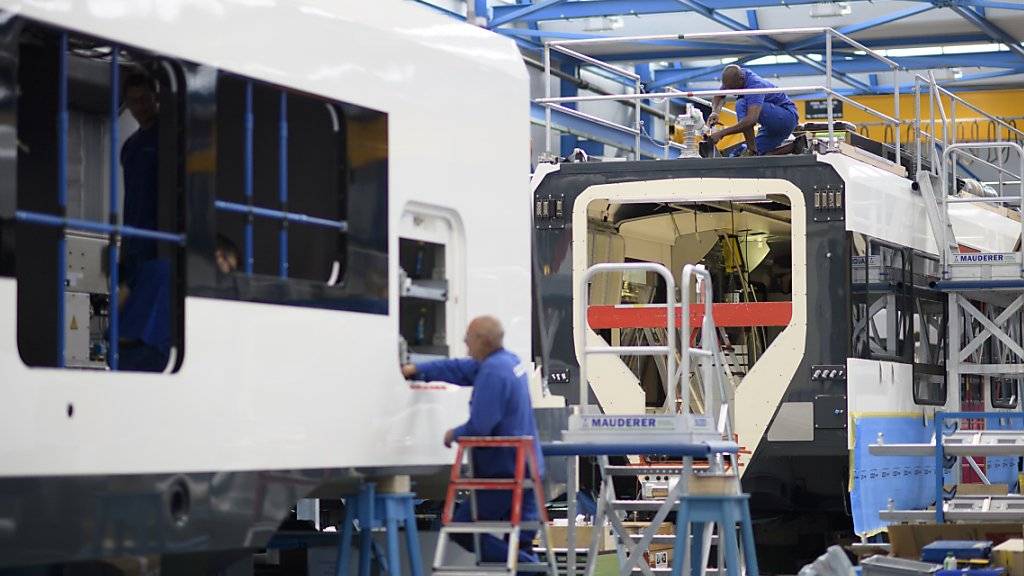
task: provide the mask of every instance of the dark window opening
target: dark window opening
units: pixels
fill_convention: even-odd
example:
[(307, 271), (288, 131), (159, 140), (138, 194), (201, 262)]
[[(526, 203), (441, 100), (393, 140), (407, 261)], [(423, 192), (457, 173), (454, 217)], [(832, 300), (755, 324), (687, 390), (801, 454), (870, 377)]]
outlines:
[(940, 272), (937, 258), (916, 252), (909, 248), (890, 244), (859, 233), (850, 233), (851, 258), (852, 310), (851, 352), (853, 357), (913, 364), (913, 396), (916, 403), (926, 405), (944, 405), (946, 401), (945, 363), (946, 347), (946, 301), (943, 295), (930, 287)]
[(990, 383), (991, 404), (994, 408), (1013, 409), (1017, 407), (1018, 403), (1020, 387), (1018, 377), (992, 377)]
[(215, 133), (216, 137), (215, 213), (216, 239), (213, 249), (214, 273), (194, 278), (193, 291), (198, 294), (253, 301), (332, 308), (387, 314), (387, 114), (221, 73), (217, 76)]
[(97, 39), (12, 20), (4, 25), (21, 28), (18, 33), (7, 34), (0, 80), (7, 87), (1, 92), (17, 96), (0, 104), (5, 109), (0, 121), (17, 140), (11, 151), (17, 165), (3, 172), (11, 176), (0, 189), (0, 261), (0, 269), (17, 277), (18, 351), (26, 365), (106, 370), (162, 371), (179, 367), (183, 354), (182, 260), (184, 240), (183, 227), (181, 93), (180, 69), (174, 62)]
[(944, 371), (928, 367), (915, 365), (913, 376), (913, 396), (915, 404), (941, 406), (946, 404), (947, 392), (946, 379)]
[(883, 360), (900, 361), (904, 359), (908, 350), (907, 344), (910, 327), (910, 268), (905, 249), (893, 246), (859, 234), (853, 234), (851, 271), (852, 285), (852, 342), (853, 352), (856, 357)]

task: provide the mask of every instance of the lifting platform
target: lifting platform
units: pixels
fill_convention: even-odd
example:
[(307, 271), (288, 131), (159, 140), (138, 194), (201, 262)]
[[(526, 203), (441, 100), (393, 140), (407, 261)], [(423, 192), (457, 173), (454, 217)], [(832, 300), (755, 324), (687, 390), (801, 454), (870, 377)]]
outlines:
[[(593, 526), (611, 525), (621, 575), (667, 573), (705, 573), (710, 559), (713, 526), (717, 530), (718, 566), (737, 576), (744, 568), (749, 576), (757, 576), (752, 527), (746, 495), (742, 494), (737, 459), (738, 447), (733, 438), (725, 382), (730, 376), (723, 360), (713, 316), (711, 276), (707, 271), (688, 264), (681, 273), (682, 311), (690, 310), (690, 289), (694, 278), (699, 276), (704, 308), (699, 349), (689, 345), (691, 314), (682, 314), (680, 333), (684, 335), (677, 368), (676, 281), (670, 270), (656, 263), (602, 263), (589, 267), (580, 278), (578, 321), (575, 325), (576, 342), (580, 345), (580, 399), (588, 399), (587, 358), (594, 354), (664, 356), (667, 375), (665, 413), (656, 414), (603, 415), (593, 406), (581, 406), (571, 417), (562, 442), (544, 445), (545, 456), (569, 456), (568, 479), (567, 574), (576, 575), (576, 486), (580, 456), (595, 456), (602, 476)], [(643, 270), (661, 275), (666, 284), (665, 325), (665, 345), (597, 347), (586, 344), (589, 283), (596, 274)], [(623, 477), (640, 478), (653, 476), (667, 479), (663, 495), (648, 494), (642, 499), (625, 499), (616, 494), (614, 479)], [(609, 456), (680, 456), (681, 464), (610, 465)], [(673, 566), (649, 566), (649, 560), (657, 555), (650, 548), (653, 543), (673, 543)], [(701, 411), (694, 411), (689, 380), (693, 360), (697, 359), (701, 385)], [(602, 531), (594, 529), (583, 574), (593, 575)], [(630, 532), (623, 523), (628, 514), (654, 515), (639, 533)], [(672, 512), (676, 513), (675, 534), (660, 533), (661, 526)], [(694, 465), (694, 457), (706, 460), (707, 466), (699, 472)], [(737, 525), (743, 541), (737, 541)]]

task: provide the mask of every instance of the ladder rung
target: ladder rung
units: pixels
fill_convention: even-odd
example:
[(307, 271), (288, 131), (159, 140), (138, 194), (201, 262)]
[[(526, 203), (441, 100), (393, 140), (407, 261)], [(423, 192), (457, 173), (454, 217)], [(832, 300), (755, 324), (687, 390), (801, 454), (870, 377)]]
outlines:
[(549, 568), (549, 564), (542, 562), (521, 562), (517, 564), (517, 572), (547, 572)]
[(610, 475), (620, 476), (623, 475), (662, 475), (677, 476), (682, 473), (682, 465), (646, 465), (644, 466), (606, 466), (602, 469)]
[[(589, 553), (589, 548), (581, 548), (575, 548), (577, 555), (585, 555)], [(566, 548), (552, 547), (551, 549), (552, 553), (565, 553), (569, 550)], [(534, 552), (539, 553), (546, 553), (546, 549), (543, 547), (534, 547)]]
[(507, 574), (511, 576), (515, 574), (515, 570), (509, 570), (508, 567), (502, 566), (493, 568), (478, 566), (442, 566), (431, 571), (432, 576), (465, 576), (468, 574)]
[[(671, 574), (673, 569), (669, 568), (652, 568), (649, 570), (655, 574)], [(718, 568), (705, 568), (705, 576), (718, 576)], [(633, 569), (633, 574), (639, 574), (641, 571), (639, 567)]]
[[(441, 530), (444, 531), (458, 533), (509, 533), (515, 530), (517, 527), (508, 522), (484, 521), (477, 522), (452, 522), (446, 525), (442, 526)], [(541, 523), (534, 521), (522, 521), (518, 527), (521, 530), (535, 530), (540, 528)]]
[[(676, 536), (671, 534), (657, 534), (652, 537), (651, 542), (670, 543), (674, 543)], [(642, 538), (642, 534), (629, 534), (629, 538), (633, 540), (638, 541)]]
[(655, 511), (661, 508), (667, 501), (651, 500), (615, 500), (611, 502), (611, 506), (615, 509), (620, 510), (630, 510)]
[(533, 484), (531, 480), (524, 480), (518, 483), (513, 479), (493, 479), (465, 478), (453, 481), (452, 484), (457, 488), (463, 490), (478, 490), (482, 489), (501, 490), (510, 490), (519, 487), (526, 489), (532, 488)]

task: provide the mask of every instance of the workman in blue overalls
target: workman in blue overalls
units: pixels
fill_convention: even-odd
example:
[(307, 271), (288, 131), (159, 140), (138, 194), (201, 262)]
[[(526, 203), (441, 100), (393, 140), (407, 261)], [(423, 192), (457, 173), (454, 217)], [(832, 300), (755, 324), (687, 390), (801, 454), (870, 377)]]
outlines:
[[(538, 434), (530, 398), (527, 369), (516, 355), (503, 348), (503, 330), (499, 321), (493, 317), (483, 316), (472, 320), (464, 338), (471, 358), (434, 361), (402, 366), (403, 376), (428, 381), (442, 381), (473, 388), (469, 421), (445, 433), (444, 444), (449, 447), (461, 437), (500, 436), (533, 436), (539, 469), (538, 475), (544, 475)], [(473, 448), (473, 475), (482, 478), (514, 478), (515, 448)], [(511, 516), (511, 490), (484, 491), (477, 491), (477, 519), (485, 521), (509, 520)], [(481, 561), (505, 563), (509, 551), (507, 541), (488, 534), (481, 537)], [(532, 551), (535, 530), (523, 530), (520, 534), (518, 562), (537, 562), (538, 558)], [(523, 492), (522, 521), (536, 521), (540, 517), (533, 492), (528, 490)], [(472, 522), (469, 501), (458, 504), (453, 517), (454, 522)], [(464, 534), (452, 537), (459, 544), (472, 552), (472, 536)]]
[[(723, 128), (710, 134), (707, 139), (715, 146), (725, 136), (742, 133), (745, 138), (745, 150), (737, 150), (747, 155), (763, 155), (769, 153), (785, 141), (792, 133), (798, 122), (798, 113), (795, 105), (782, 91), (738, 96), (735, 111), (738, 122), (734, 125)], [(721, 90), (772, 88), (778, 88), (748, 69), (735, 65), (729, 65), (723, 70)], [(719, 123), (719, 114), (727, 97), (720, 95), (713, 98), (712, 111), (707, 120), (708, 127)], [(754, 133), (754, 125), (761, 125), (755, 138)]]
[[(125, 235), (121, 241), (119, 263), (120, 279), (119, 370), (161, 372), (169, 362), (170, 344), (170, 261), (159, 259), (156, 240)], [(127, 75), (123, 87), (123, 99), (125, 106), (138, 124), (138, 129), (125, 141), (120, 154), (124, 184), (123, 225), (152, 232), (158, 230), (159, 110), (156, 82), (141, 70), (134, 70)]]

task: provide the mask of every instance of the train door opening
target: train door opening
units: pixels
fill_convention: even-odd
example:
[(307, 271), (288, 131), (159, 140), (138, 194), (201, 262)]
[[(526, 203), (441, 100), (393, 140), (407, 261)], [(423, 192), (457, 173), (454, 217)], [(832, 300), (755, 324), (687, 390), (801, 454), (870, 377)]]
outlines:
[(465, 275), (464, 234), (458, 215), (449, 210), (413, 203), (406, 207), (402, 217), (399, 245), (399, 292), (398, 311), (400, 363), (416, 363), (462, 355), (462, 339), (466, 324), (464, 291)]
[[(713, 277), (715, 316), (731, 382), (737, 387), (789, 323), (792, 315), (793, 271), (790, 200), (782, 194), (755, 198), (702, 200), (682, 199), (668, 202), (621, 202), (609, 199), (592, 199), (587, 208), (587, 263), (640, 261), (661, 263), (677, 274), (686, 263), (705, 267)], [(594, 336), (609, 346), (657, 345), (665, 343), (664, 315), (665, 284), (656, 273), (609, 274), (595, 279), (590, 287), (589, 324)], [(627, 397), (638, 397), (646, 410), (662, 408), (666, 397), (664, 360), (640, 355), (605, 362), (593, 369), (592, 385), (603, 408), (631, 405)], [(703, 388), (698, 370), (690, 378), (691, 395), (700, 407)], [(700, 326), (698, 306), (691, 311), (692, 326)], [(689, 336), (695, 346), (698, 331)], [(697, 302), (696, 294), (691, 294), (691, 302)]]

